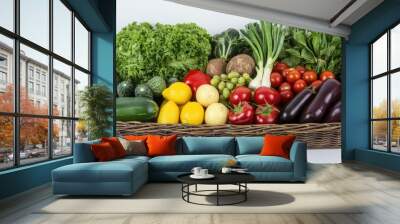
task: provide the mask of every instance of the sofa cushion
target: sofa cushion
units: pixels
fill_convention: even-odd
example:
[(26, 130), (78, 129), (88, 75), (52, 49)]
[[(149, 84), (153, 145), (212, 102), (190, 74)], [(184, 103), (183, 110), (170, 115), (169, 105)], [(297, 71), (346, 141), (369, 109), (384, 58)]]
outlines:
[(149, 160), (149, 170), (154, 172), (155, 171), (160, 171), (167, 172), (171, 171), (178, 172), (190, 172), (193, 167), (202, 167), (214, 172), (218, 171), (226, 164), (228, 160), (235, 159), (232, 155), (223, 155), (209, 154), (207, 155), (184, 155), (164, 156), (154, 157)]
[(233, 137), (183, 137), (181, 142), (181, 146), (182, 154), (190, 155), (207, 154), (219, 154), (234, 155), (235, 151), (235, 143)]
[(53, 176), (53, 181), (60, 182), (131, 182), (133, 177), (134, 173), (140, 173), (140, 175), (147, 176), (147, 164), (144, 160), (138, 159), (123, 159), (106, 162), (102, 162), (80, 163), (72, 164), (57, 168), (52, 172)]
[(154, 157), (155, 156), (171, 155), (175, 155), (177, 150), (175, 149), (177, 149), (176, 145), (177, 135), (162, 136), (158, 135), (149, 135), (146, 141), (148, 149), (148, 156)]
[(145, 162), (149, 162), (147, 161), (151, 158), (147, 156), (131, 155), (130, 156), (126, 156), (126, 157), (115, 160), (112, 162), (116, 162), (120, 161), (119, 162), (123, 161), (126, 162), (130, 162), (136, 160), (142, 161)]
[(117, 158), (121, 158), (126, 156), (127, 154), (123, 146), (117, 137), (104, 137), (102, 138), (101, 139), (102, 143), (104, 142), (108, 142), (112, 147), (114, 151)]
[(264, 143), (263, 141), (263, 137), (261, 136), (255, 137), (257, 136), (253, 137), (236, 137), (237, 146), (236, 151), (236, 155), (253, 154), (258, 154), (260, 153)]
[(113, 160), (119, 158), (116, 154), (116, 151), (114, 150), (112, 145), (108, 142), (104, 142), (97, 144), (93, 144), (91, 145), (91, 149), (96, 159), (96, 161), (100, 161), (101, 162)]
[(247, 168), (249, 172), (292, 172), (293, 170), (293, 163), (289, 160), (282, 157), (272, 156), (249, 155), (239, 155), (235, 157), (238, 161), (241, 168)]
[(262, 149), (260, 155), (265, 156), (278, 156), (290, 159), (290, 150), (293, 143), (296, 137), (297, 136), (291, 135), (270, 135), (266, 134), (264, 137), (264, 144)]
[(123, 138), (119, 138), (120, 141), (122, 145), (123, 146), (127, 156), (132, 155), (138, 155), (143, 156), (147, 155), (147, 150), (145, 141), (139, 140), (127, 140)]

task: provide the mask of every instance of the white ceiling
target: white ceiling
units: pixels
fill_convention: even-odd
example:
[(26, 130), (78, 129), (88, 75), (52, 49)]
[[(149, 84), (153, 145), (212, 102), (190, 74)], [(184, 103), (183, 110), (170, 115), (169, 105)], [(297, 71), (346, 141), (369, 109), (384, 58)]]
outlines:
[[(380, 4), (384, 0), (167, 0), (174, 2), (191, 6), (255, 19), (262, 19), (291, 26), (299, 27), (346, 37), (351, 33), (350, 26), (374, 8)], [(346, 10), (342, 10), (344, 7)], [(347, 5), (351, 7), (346, 7)]]
[(348, 3), (352, 0), (250, 0), (246, 1), (236, 0), (225, 0), (228, 2), (241, 3), (257, 7), (282, 11), (293, 14), (313, 18), (319, 19), (323, 19), (328, 21)]

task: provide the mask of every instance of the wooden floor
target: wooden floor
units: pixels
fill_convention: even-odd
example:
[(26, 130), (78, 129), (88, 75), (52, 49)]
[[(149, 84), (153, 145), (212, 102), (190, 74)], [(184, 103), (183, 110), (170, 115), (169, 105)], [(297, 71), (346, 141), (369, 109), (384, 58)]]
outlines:
[(55, 199), (51, 194), (49, 186), (44, 186), (5, 201), (0, 202), (0, 223), (19, 223), (36, 224), (71, 223), (76, 224), (80, 223), (89, 224), (153, 224), (218, 224), (222, 223), (235, 224), (244, 223), (242, 224), (265, 223), (271, 224), (280, 223), (302, 223), (306, 224), (321, 223), (359, 223), (400, 224), (400, 174), (390, 172), (356, 163), (348, 163), (332, 165), (310, 165), (308, 182), (316, 183), (335, 193), (348, 202), (361, 201), (369, 205), (362, 209), (362, 213), (352, 214), (233, 214), (120, 214), (37, 214), (33, 212), (38, 208)]

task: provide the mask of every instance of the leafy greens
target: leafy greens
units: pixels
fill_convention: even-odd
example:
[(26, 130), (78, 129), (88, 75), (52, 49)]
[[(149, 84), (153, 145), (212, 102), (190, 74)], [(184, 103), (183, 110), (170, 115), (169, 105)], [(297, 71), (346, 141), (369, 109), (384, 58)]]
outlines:
[(336, 74), (341, 74), (341, 63), (342, 57), (341, 53), (342, 41), (340, 37), (317, 32), (313, 32), (295, 28), (290, 28), (290, 34), (286, 40), (284, 45), (285, 50), (281, 52), (280, 59), (292, 67), (298, 65), (305, 65), (307, 69), (314, 69), (318, 74), (328, 69)]
[(138, 23), (134, 22), (123, 28), (117, 35), (116, 42), (116, 68), (119, 81), (130, 79), (136, 83), (143, 83), (155, 76), (160, 76), (167, 80), (172, 77), (181, 79), (188, 70), (193, 69), (202, 69), (206, 66), (211, 49), (211, 37), (206, 30), (193, 23), (189, 23), (172, 25), (156, 24), (154, 26), (148, 23)]
[(225, 31), (221, 33), (217, 34), (212, 37), (212, 45), (213, 50), (212, 54), (213, 58), (221, 58), (227, 61), (233, 56), (242, 53), (247, 53), (250, 51), (249, 47), (246, 42), (242, 37), (241, 39), (240, 33), (236, 29), (230, 28)]

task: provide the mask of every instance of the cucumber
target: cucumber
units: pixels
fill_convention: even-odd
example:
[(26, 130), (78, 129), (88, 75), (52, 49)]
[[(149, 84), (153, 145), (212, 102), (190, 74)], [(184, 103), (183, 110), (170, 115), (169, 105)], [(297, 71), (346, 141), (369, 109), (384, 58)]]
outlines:
[(118, 97), (116, 101), (116, 116), (118, 121), (139, 121), (143, 122), (150, 121), (154, 121), (157, 117), (159, 109), (157, 103), (150, 99), (145, 97)]

